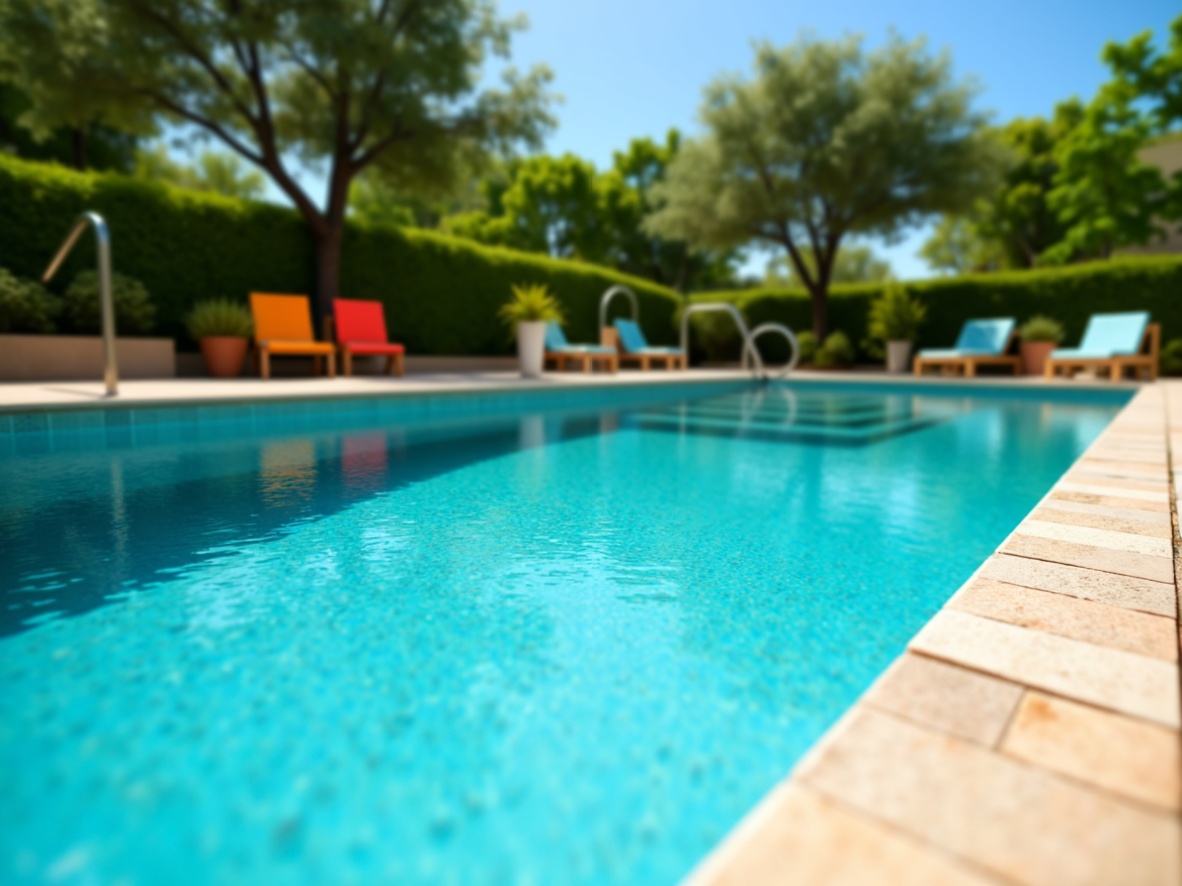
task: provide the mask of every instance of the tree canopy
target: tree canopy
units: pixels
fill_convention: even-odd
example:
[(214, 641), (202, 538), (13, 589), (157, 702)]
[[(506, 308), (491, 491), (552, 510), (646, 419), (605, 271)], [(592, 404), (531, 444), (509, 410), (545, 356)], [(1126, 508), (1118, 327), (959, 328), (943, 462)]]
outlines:
[[(537, 69), (524, 77), (507, 68), (502, 89), (481, 85), (487, 56), (507, 56), (511, 34), (521, 23), (498, 18), (492, 0), (260, 0), (249, 5), (201, 0), (6, 0), (0, 7), (0, 65), (35, 101), (25, 122), (36, 130), (77, 119), (111, 121), (130, 128), (161, 120), (187, 125), (263, 170), (304, 216), (316, 244), (319, 310), (326, 311), (339, 286), (340, 247), (351, 180), (371, 167), (404, 188), (453, 178), (469, 150), (536, 143), (552, 121), (546, 111), (548, 71)], [(294, 172), (296, 163), (324, 164), (328, 183), (323, 203), (306, 192)]]
[(663, 145), (648, 138), (632, 139), (626, 150), (614, 152), (612, 168), (600, 173), (590, 161), (568, 154), (559, 157), (539, 155), (504, 162), (480, 182), (485, 206), (442, 217), (441, 228), (451, 233), (484, 242), (606, 265), (685, 291), (692, 285), (705, 286), (731, 280), (734, 250), (714, 251), (693, 250), (686, 242), (659, 237), (642, 229), (643, 220), (653, 208), (649, 197), (652, 187), (664, 179), (666, 170), (680, 147), (680, 134), (671, 129)]
[(165, 145), (158, 145), (151, 149), (136, 151), (134, 174), (139, 178), (165, 182), (180, 187), (201, 191), (207, 191), (242, 199), (261, 199), (265, 193), (266, 180), (262, 173), (251, 167), (235, 155), (223, 152), (204, 151), (193, 164), (180, 163), (171, 157)]
[[(892, 278), (892, 270), (889, 262), (876, 256), (871, 248), (864, 244), (842, 245), (837, 253), (830, 276), (830, 283), (880, 282)], [(765, 285), (798, 287), (803, 285), (795, 272), (792, 264), (787, 256), (781, 256), (768, 263), (764, 281)], [(815, 271), (816, 257), (807, 249), (802, 255), (807, 265)]]
[[(839, 248), (848, 235), (894, 236), (904, 227), (934, 214), (964, 211), (992, 187), (1001, 166), (1001, 152), (986, 130), (986, 117), (972, 108), (973, 87), (953, 80), (947, 55), (929, 55), (922, 41), (910, 43), (893, 36), (881, 49), (866, 53), (857, 37), (829, 43), (806, 38), (780, 50), (766, 43), (757, 47), (754, 78), (723, 76), (709, 86), (700, 116), (706, 131), (701, 138), (684, 143), (665, 180), (652, 189), (659, 208), (645, 223), (650, 233), (721, 250), (759, 240), (783, 247), (812, 299), (814, 333), (822, 338), (828, 333), (828, 292)], [(812, 268), (805, 256), (809, 252), (817, 260)]]
[(1124, 44), (1110, 43), (1102, 54), (1113, 75), (1088, 103), (1075, 99), (1058, 103), (1051, 118), (1016, 119), (997, 133), (1010, 152), (1010, 166), (999, 188), (963, 216), (942, 222), (922, 251), (934, 268), (951, 269), (967, 261), (977, 271), (997, 267), (1024, 267), (1105, 258), (1123, 247), (1146, 245), (1162, 234), (1162, 223), (1182, 218), (1182, 175), (1176, 174), (1168, 182), (1158, 169), (1141, 160), (1141, 152), (1152, 136), (1168, 133), (1182, 122), (1182, 15), (1173, 22), (1167, 48), (1156, 51), (1149, 31)]

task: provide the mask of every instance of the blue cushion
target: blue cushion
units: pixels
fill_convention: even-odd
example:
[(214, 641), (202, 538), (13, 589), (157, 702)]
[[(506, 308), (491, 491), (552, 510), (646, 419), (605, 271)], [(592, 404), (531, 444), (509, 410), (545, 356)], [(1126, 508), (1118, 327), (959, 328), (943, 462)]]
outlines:
[(1094, 356), (1099, 358), (1117, 355), (1134, 355), (1139, 352), (1149, 318), (1148, 312), (1127, 312), (1129, 313), (1095, 314), (1090, 318), (1078, 351), (1080, 356)]
[(1015, 324), (1014, 318), (967, 320), (953, 349), (963, 355), (986, 355), (997, 356), (1002, 354), (1010, 340)]
[(631, 320), (615, 319), (614, 325), (619, 335), (620, 341), (625, 351), (631, 353), (637, 352), (647, 348), (648, 344), (638, 324)]
[(563, 348), (547, 349), (552, 352), (577, 355), (580, 354), (612, 354), (616, 353), (616, 349), (606, 346), (586, 344), (580, 344), (576, 345), (569, 345)]
[(545, 333), (545, 348), (549, 351), (554, 351), (566, 349), (569, 345), (561, 326), (556, 322), (551, 321), (546, 324)]

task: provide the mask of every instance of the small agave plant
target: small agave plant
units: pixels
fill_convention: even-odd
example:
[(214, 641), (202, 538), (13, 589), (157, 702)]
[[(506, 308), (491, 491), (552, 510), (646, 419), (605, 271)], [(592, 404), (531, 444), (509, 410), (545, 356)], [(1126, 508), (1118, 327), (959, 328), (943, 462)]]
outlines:
[(562, 311), (557, 301), (545, 284), (512, 285), (513, 299), (501, 307), (499, 315), (516, 333), (518, 352), (522, 375), (527, 378), (541, 377), (544, 357), (545, 326), (549, 322), (563, 323)]

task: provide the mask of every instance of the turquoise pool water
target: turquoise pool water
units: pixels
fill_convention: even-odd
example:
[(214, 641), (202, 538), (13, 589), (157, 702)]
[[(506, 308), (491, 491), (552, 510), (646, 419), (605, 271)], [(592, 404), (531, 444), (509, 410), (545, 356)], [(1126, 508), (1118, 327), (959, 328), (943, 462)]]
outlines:
[(0, 883), (672, 883), (681, 878), (859, 694), (1102, 429), (1128, 395), (1059, 394), (1059, 400), (982, 390), (805, 386), (723, 387), (409, 402), (379, 401), (7, 418), (0, 437)]

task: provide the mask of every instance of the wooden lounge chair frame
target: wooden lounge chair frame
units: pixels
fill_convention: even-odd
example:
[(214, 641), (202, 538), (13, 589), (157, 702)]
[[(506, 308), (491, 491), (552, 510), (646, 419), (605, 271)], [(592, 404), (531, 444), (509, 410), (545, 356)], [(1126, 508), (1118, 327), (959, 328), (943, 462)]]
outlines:
[(579, 365), (582, 372), (586, 373), (590, 372), (594, 365), (602, 363), (607, 371), (614, 373), (618, 372), (619, 366), (619, 355), (612, 353), (581, 352), (573, 351), (547, 351), (544, 355), (544, 361), (553, 362), (556, 370), (563, 371), (573, 364)]
[(1016, 376), (1022, 372), (1022, 360), (1020, 355), (1012, 353), (1017, 341), (1017, 329), (1010, 333), (1002, 353), (994, 355), (986, 354), (970, 354), (927, 357), (917, 355), (914, 362), (914, 375), (921, 376), (928, 367), (938, 367), (943, 375), (962, 375), (967, 378), (976, 377), (978, 366), (1002, 366), (1011, 368)]
[(1111, 381), (1123, 380), (1125, 369), (1133, 369), (1135, 379), (1140, 379), (1143, 373), (1146, 380), (1153, 381), (1157, 379), (1160, 342), (1160, 324), (1152, 323), (1146, 325), (1138, 353), (1133, 355), (1116, 355), (1109, 357), (1087, 358), (1048, 358), (1045, 365), (1044, 374), (1045, 379), (1052, 379), (1061, 371), (1065, 378), (1070, 379), (1080, 369), (1107, 369)]
[[(299, 295), (267, 293), (250, 293), (252, 313), (255, 317), (255, 348), (253, 352), (255, 367), (262, 379), (271, 378), (270, 360), (273, 355), (284, 356), (312, 356), (314, 373), (320, 373), (322, 365), (328, 378), (335, 378), (335, 349), (331, 343), (317, 342), (312, 332), (310, 305), (307, 296)], [(260, 339), (259, 319), (255, 304), (256, 298), (272, 298), (301, 299), (304, 304), (302, 316), (297, 318), (290, 338)], [(299, 321), (307, 320), (306, 331)]]

